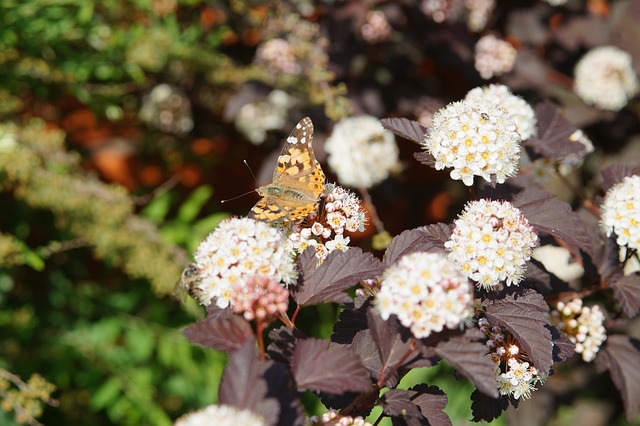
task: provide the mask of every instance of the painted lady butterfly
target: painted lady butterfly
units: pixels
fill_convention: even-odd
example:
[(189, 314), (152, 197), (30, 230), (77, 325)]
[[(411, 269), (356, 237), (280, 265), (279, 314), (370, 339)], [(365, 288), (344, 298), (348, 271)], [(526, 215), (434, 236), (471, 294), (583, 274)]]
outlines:
[(261, 187), (257, 189), (258, 194), (262, 196), (249, 213), (249, 217), (268, 222), (283, 223), (297, 220), (306, 216), (316, 208), (320, 196), (324, 189), (325, 176), (319, 164), (315, 158), (312, 146), (313, 136), (313, 125), (310, 118), (304, 117), (296, 126), (288, 138), (279, 156), (273, 175), (272, 183)]

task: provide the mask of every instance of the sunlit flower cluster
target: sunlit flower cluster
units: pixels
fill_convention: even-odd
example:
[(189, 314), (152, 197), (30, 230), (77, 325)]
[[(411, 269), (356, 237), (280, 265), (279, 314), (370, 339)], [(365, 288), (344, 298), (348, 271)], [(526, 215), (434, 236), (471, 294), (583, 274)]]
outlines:
[(367, 422), (360, 416), (357, 417), (345, 416), (340, 415), (335, 409), (330, 409), (327, 413), (323, 414), (319, 419), (316, 415), (310, 419), (310, 423), (312, 426), (316, 425), (320, 426), (321, 425), (350, 426), (373, 426)]
[(484, 318), (480, 318), (477, 325), (487, 338), (486, 345), (489, 351), (488, 356), (494, 363), (494, 371), (497, 387), (501, 395), (511, 396), (516, 399), (527, 399), (536, 389), (535, 385), (544, 382), (547, 378), (545, 374), (541, 374), (531, 362), (528, 355), (523, 351), (518, 341), (509, 333), (504, 331), (498, 326), (491, 327), (488, 321)]
[(485, 27), (496, 4), (495, 0), (465, 0), (465, 6), (467, 10), (467, 25), (470, 30), (477, 32), (482, 31)]
[(301, 68), (295, 55), (292, 45), (286, 40), (279, 38), (275, 38), (266, 41), (260, 45), (256, 51), (255, 58), (255, 62), (260, 65), (266, 66), (272, 73), (281, 73), (295, 75), (301, 73)]
[(602, 344), (606, 339), (606, 330), (603, 324), (605, 320), (605, 315), (598, 305), (590, 307), (583, 305), (582, 299), (576, 298), (569, 302), (558, 302), (555, 310), (551, 310), (551, 315), (552, 323), (568, 336), (571, 341), (575, 344), (575, 351), (581, 354), (584, 361), (589, 362), (593, 360), (598, 352)]
[(544, 0), (548, 3), (553, 6), (558, 6), (563, 5), (567, 3), (567, 0)]
[(626, 246), (636, 250), (640, 248), (640, 176), (635, 175), (625, 177), (623, 181), (610, 188), (606, 194), (602, 205), (601, 214), (602, 225), (608, 237), (615, 233), (618, 246)]
[(384, 129), (377, 118), (370, 116), (359, 116), (340, 120), (335, 126), (331, 135), (326, 141), (325, 148), (328, 155), (328, 164), (336, 173), (341, 184), (352, 187), (361, 188), (369, 188), (387, 178), (390, 174), (400, 169), (399, 154), (393, 133)]
[(268, 131), (283, 128), (287, 120), (287, 113), (289, 109), (293, 104), (293, 99), (287, 94), (280, 90), (274, 90), (264, 99), (248, 103), (242, 106), (239, 110), (235, 118), (235, 126), (249, 141), (256, 145), (264, 142)]
[(450, 240), (445, 243), (445, 247), (449, 252), (449, 259), (459, 265), (464, 273), (481, 287), (487, 290), (500, 289), (503, 282), (508, 286), (519, 283), (524, 277), (526, 261), (530, 259), (533, 249), (538, 244), (538, 238), (528, 221), (519, 210), (507, 202), (501, 201), (480, 200), (467, 203), (463, 212), (454, 222), (455, 227)]
[(454, 22), (457, 20), (464, 10), (464, 0), (423, 0), (421, 4), (420, 8), (423, 13), (434, 21), (440, 23), (445, 21), (450, 22)]
[(344, 235), (345, 231), (352, 232), (363, 231), (366, 220), (365, 214), (360, 202), (356, 195), (340, 186), (329, 183), (325, 185), (325, 190), (323, 196), (323, 208), (319, 213), (315, 213), (301, 222), (292, 226), (292, 231), (289, 235), (289, 239), (293, 244), (293, 248), (297, 253), (301, 253), (307, 248), (311, 246), (315, 248), (317, 258), (321, 262), (334, 250), (347, 251), (350, 238)]
[(210, 405), (202, 409), (187, 414), (176, 420), (173, 426), (209, 426), (213, 424), (217, 426), (235, 426), (239, 425), (248, 426), (267, 426), (263, 418), (249, 411), (226, 405)]
[(181, 90), (165, 83), (155, 86), (150, 93), (143, 98), (142, 105), (139, 113), (141, 120), (147, 124), (165, 132), (177, 134), (183, 134), (189, 132), (193, 127), (193, 121), (190, 101)]
[(377, 43), (388, 39), (392, 33), (392, 29), (384, 13), (379, 10), (366, 12), (365, 21), (361, 27), (360, 32), (363, 39), (369, 43)]
[(506, 109), (513, 119), (517, 130), (522, 140), (526, 140), (537, 134), (537, 120), (533, 108), (522, 98), (513, 94), (506, 85), (492, 84), (488, 86), (474, 88), (467, 93), (466, 99), (473, 97), (483, 97), (497, 104)]
[(383, 319), (387, 319), (392, 315), (396, 315), (403, 326), (408, 327), (416, 338), (425, 338), (435, 332), (441, 332), (445, 327), (452, 329), (462, 327), (473, 315), (473, 287), (466, 276), (442, 254), (417, 252), (403, 256), (383, 273), (380, 290), (376, 296), (376, 305)]
[(633, 68), (631, 55), (613, 46), (603, 46), (592, 49), (580, 59), (575, 68), (574, 91), (586, 103), (601, 109), (615, 111), (622, 109), (638, 90), (638, 80)]
[(533, 250), (532, 258), (542, 263), (546, 270), (552, 273), (562, 280), (567, 281), (571, 281), (579, 278), (584, 275), (584, 267), (573, 259), (569, 250), (563, 247), (546, 244)]
[(282, 282), (288, 285), (294, 283), (297, 275), (291, 255), (291, 246), (279, 230), (265, 223), (247, 218), (230, 218), (220, 223), (217, 229), (211, 233), (201, 242), (194, 255), (196, 266), (199, 273), (193, 292), (201, 304), (208, 305), (213, 297), (217, 306), (224, 308), (230, 304), (232, 290), (235, 285), (246, 285), (249, 280), (255, 280), (255, 276), (268, 278), (276, 282)]
[(475, 69), (479, 72), (481, 77), (486, 80), (490, 79), (494, 76), (499, 76), (512, 70), (517, 54), (516, 50), (509, 42), (499, 39), (492, 34), (488, 34), (480, 38), (476, 44), (475, 49)]
[(286, 312), (288, 305), (288, 301), (289, 293), (281, 284), (268, 277), (256, 275), (248, 278), (246, 282), (234, 284), (231, 291), (230, 302), (235, 312), (243, 315), (245, 319), (249, 321), (256, 320), (267, 323), (272, 321), (275, 317)]
[(504, 183), (507, 177), (513, 176), (516, 172), (520, 156), (520, 138), (514, 120), (504, 108), (484, 98), (472, 97), (449, 105), (437, 112), (433, 119), (433, 125), (425, 137), (423, 145), (435, 159), (435, 169), (453, 168), (449, 176), (455, 180), (461, 180), (467, 186), (472, 186), (476, 175), (490, 182), (493, 175), (498, 183)]

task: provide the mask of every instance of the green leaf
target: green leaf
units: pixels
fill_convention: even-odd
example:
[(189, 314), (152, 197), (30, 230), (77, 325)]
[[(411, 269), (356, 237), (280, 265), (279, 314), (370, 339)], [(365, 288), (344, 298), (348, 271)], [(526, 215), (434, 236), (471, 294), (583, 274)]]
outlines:
[(122, 390), (122, 384), (118, 377), (111, 377), (98, 388), (93, 394), (91, 401), (91, 405), (97, 409), (102, 409), (108, 406), (111, 406), (119, 396)]
[(140, 213), (141, 216), (149, 220), (154, 223), (158, 224), (162, 222), (166, 217), (171, 207), (172, 197), (170, 193), (166, 192), (151, 201)]
[(177, 215), (179, 220), (184, 223), (190, 223), (194, 221), (203, 207), (209, 200), (213, 194), (213, 188), (208, 185), (202, 185), (196, 189), (182, 205), (179, 210)]

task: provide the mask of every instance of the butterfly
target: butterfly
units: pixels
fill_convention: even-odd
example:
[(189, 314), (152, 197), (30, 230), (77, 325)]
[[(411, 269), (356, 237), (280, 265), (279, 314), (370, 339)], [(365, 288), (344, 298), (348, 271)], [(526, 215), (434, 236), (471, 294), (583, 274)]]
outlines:
[(260, 187), (256, 190), (262, 198), (257, 202), (249, 213), (249, 217), (255, 219), (273, 223), (283, 223), (295, 221), (306, 216), (315, 209), (324, 188), (325, 176), (318, 162), (315, 158), (312, 146), (313, 136), (313, 123), (309, 117), (305, 117), (299, 122), (286, 140), (278, 159), (271, 183)]

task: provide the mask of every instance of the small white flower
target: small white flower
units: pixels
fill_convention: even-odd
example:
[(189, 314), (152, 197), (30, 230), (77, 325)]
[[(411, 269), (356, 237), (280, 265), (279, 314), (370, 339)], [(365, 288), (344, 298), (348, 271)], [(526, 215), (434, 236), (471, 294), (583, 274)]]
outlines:
[(494, 76), (498, 76), (509, 72), (513, 67), (517, 53), (516, 49), (508, 42), (497, 38), (491, 33), (480, 38), (476, 44), (475, 49), (475, 69), (479, 72), (481, 77), (486, 80), (490, 79)]
[(441, 254), (419, 252), (406, 255), (384, 272), (381, 283), (381, 288), (376, 297), (376, 305), (383, 319), (387, 319), (392, 315), (396, 315), (402, 324), (411, 330), (416, 338), (424, 338), (435, 332), (441, 331), (445, 326), (451, 329), (461, 327), (473, 314), (472, 304), (473, 296), (473, 289), (467, 278), (462, 274)]
[(611, 236), (615, 232), (617, 244), (620, 246), (626, 246), (636, 250), (640, 248), (640, 176), (635, 175), (626, 177), (621, 182), (610, 188), (605, 196), (602, 206), (601, 220), (602, 226), (607, 236)]
[(325, 149), (328, 155), (328, 164), (336, 173), (340, 182), (345, 185), (358, 188), (369, 188), (382, 181), (400, 168), (399, 153), (393, 133), (384, 129), (377, 118), (370, 116), (360, 116), (340, 120), (335, 126), (331, 135), (325, 142)]
[(557, 325), (559, 329), (563, 331), (575, 345), (575, 351), (582, 354), (583, 361), (591, 362), (595, 357), (606, 338), (606, 330), (604, 326), (605, 317), (604, 313), (598, 305), (588, 307), (583, 305), (582, 299), (577, 298), (567, 302), (558, 302), (555, 310), (551, 311), (550, 315), (553, 324)]
[(575, 68), (574, 91), (586, 103), (605, 110), (617, 111), (623, 108), (636, 93), (638, 89), (638, 80), (632, 66), (632, 56), (614, 46), (603, 46), (592, 49), (580, 59)]
[(173, 426), (209, 426), (213, 424), (217, 426), (235, 426), (239, 425), (248, 426), (266, 426), (265, 421), (259, 416), (247, 410), (243, 410), (232, 406), (222, 405), (211, 405), (201, 409), (187, 414), (176, 420)]
[(286, 123), (288, 110), (293, 104), (293, 98), (281, 90), (273, 90), (266, 98), (245, 104), (239, 110), (235, 118), (235, 127), (251, 142), (257, 145), (263, 143), (266, 138), (268, 131), (283, 128)]

